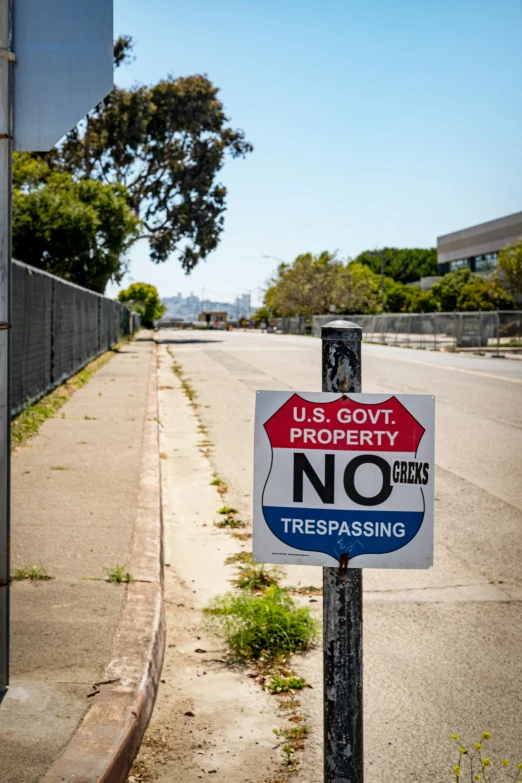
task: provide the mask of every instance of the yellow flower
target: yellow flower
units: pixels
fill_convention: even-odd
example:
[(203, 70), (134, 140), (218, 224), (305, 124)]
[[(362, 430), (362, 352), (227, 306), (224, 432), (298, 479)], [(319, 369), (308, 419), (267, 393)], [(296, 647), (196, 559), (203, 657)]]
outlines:
[(502, 759), (501, 762), (502, 766), (506, 767), (507, 766), (509, 765), (509, 761), (506, 759)]
[(517, 769), (520, 770), (522, 770), (522, 763), (518, 763), (517, 765)]
[(490, 739), (491, 735), (490, 732), (483, 732), (482, 735), (482, 739), (485, 740), (486, 740)]
[(467, 752), (467, 750), (465, 748), (461, 747), (459, 747), (459, 753), (462, 754), (466, 754)]
[(476, 773), (474, 776), (475, 781), (480, 779), (480, 773)]
[(454, 740), (458, 740), (459, 738), (459, 736), (455, 733), (454, 732), (451, 736), (452, 739)]
[(460, 767), (461, 766), (457, 765), (453, 767), (453, 772), (455, 773), (456, 779), (459, 779), (460, 777)]
[(491, 766), (491, 761), (487, 758), (483, 758), (482, 761), (482, 765), (485, 766)]
[(482, 743), (478, 742), (474, 744), (475, 749), (479, 750), (482, 749)]

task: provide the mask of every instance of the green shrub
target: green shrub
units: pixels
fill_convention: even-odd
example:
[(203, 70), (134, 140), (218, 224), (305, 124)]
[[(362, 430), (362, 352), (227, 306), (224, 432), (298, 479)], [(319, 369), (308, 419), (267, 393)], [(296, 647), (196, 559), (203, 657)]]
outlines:
[(308, 608), (298, 608), (286, 590), (271, 586), (262, 596), (244, 592), (237, 595), (230, 593), (214, 598), (205, 610), (208, 630), (225, 640), (231, 654), (241, 660), (256, 660), (263, 658), (272, 661), (289, 654), (308, 650), (317, 637), (319, 624), (310, 614)]
[(275, 675), (267, 687), (268, 691), (273, 694), (280, 693), (286, 693), (293, 692), (297, 690), (302, 690), (306, 685), (306, 681), (304, 678), (292, 676), (284, 677), (286, 676)]

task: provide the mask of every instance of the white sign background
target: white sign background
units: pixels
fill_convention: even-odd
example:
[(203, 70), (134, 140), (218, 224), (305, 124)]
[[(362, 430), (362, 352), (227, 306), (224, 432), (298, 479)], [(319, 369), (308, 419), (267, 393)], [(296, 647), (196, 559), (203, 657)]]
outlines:
[[(433, 564), (434, 454), (434, 397), (428, 395), (352, 394), (258, 391), (256, 397), (254, 468), (253, 556), (255, 561), (284, 564), (337, 566), (341, 552), (349, 554), (349, 567), (400, 568), (428, 568)], [(343, 476), (347, 464), (361, 455), (372, 455), (389, 464), (393, 474), (399, 476), (399, 468), (392, 468), (395, 462), (427, 465), (423, 474), (426, 483), (392, 482), (390, 495), (377, 505), (360, 504), (351, 499), (345, 490)], [(377, 494), (383, 485), (383, 474), (377, 465), (364, 463), (357, 468), (354, 479), (356, 491), (367, 498)], [(314, 471), (323, 487), (326, 483), (326, 455), (335, 455), (335, 478), (331, 483), (335, 498), (335, 503), (324, 503), (308, 477)], [(310, 402), (328, 414), (327, 404), (338, 403), (331, 410), (339, 416), (329, 429), (332, 436), (311, 415)], [(301, 477), (302, 497), (300, 501), (294, 500), (294, 453), (301, 453), (309, 468)], [(358, 413), (354, 417), (365, 425), (357, 425), (347, 412), (339, 413), (339, 406), (350, 408), (365, 406), (373, 415)], [(274, 448), (265, 426), (278, 411), (276, 442)], [(402, 425), (393, 419), (390, 404), (400, 413)], [(292, 421), (294, 416), (302, 419), (306, 406), (309, 416), (304, 422)], [(306, 421), (316, 435), (308, 434), (304, 443)], [(390, 529), (405, 538), (390, 537)], [(390, 546), (394, 551), (383, 551)]]

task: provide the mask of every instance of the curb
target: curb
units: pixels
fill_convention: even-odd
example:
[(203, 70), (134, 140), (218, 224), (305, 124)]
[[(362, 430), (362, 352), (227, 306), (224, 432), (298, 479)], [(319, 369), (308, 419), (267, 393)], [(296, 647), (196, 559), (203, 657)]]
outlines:
[(127, 585), (127, 595), (113, 643), (110, 661), (104, 671), (100, 690), (65, 750), (41, 779), (41, 783), (124, 783), (152, 714), (162, 667), (165, 643), (165, 626), (163, 600), (163, 573), (162, 520), (158, 429), (157, 351), (155, 341), (152, 352), (143, 435), (137, 510), (129, 569), (136, 581)]

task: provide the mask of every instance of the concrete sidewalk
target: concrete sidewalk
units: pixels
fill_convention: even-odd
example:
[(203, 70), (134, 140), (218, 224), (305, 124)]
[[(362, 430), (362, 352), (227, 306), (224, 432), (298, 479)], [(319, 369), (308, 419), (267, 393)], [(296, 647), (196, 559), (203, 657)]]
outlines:
[(48, 581), (11, 583), (11, 686), (0, 707), (1, 783), (32, 783), (41, 779), (68, 745), (93, 701), (93, 684), (103, 680), (130, 587), (105, 582), (106, 570), (117, 565), (129, 565), (139, 498), (143, 435), (150, 423), (150, 374), (156, 372), (152, 338), (146, 334), (123, 347), (83, 388), (74, 393), (55, 418), (47, 420), (36, 437), (12, 456), (12, 569), (33, 564), (42, 567), (55, 578)]

